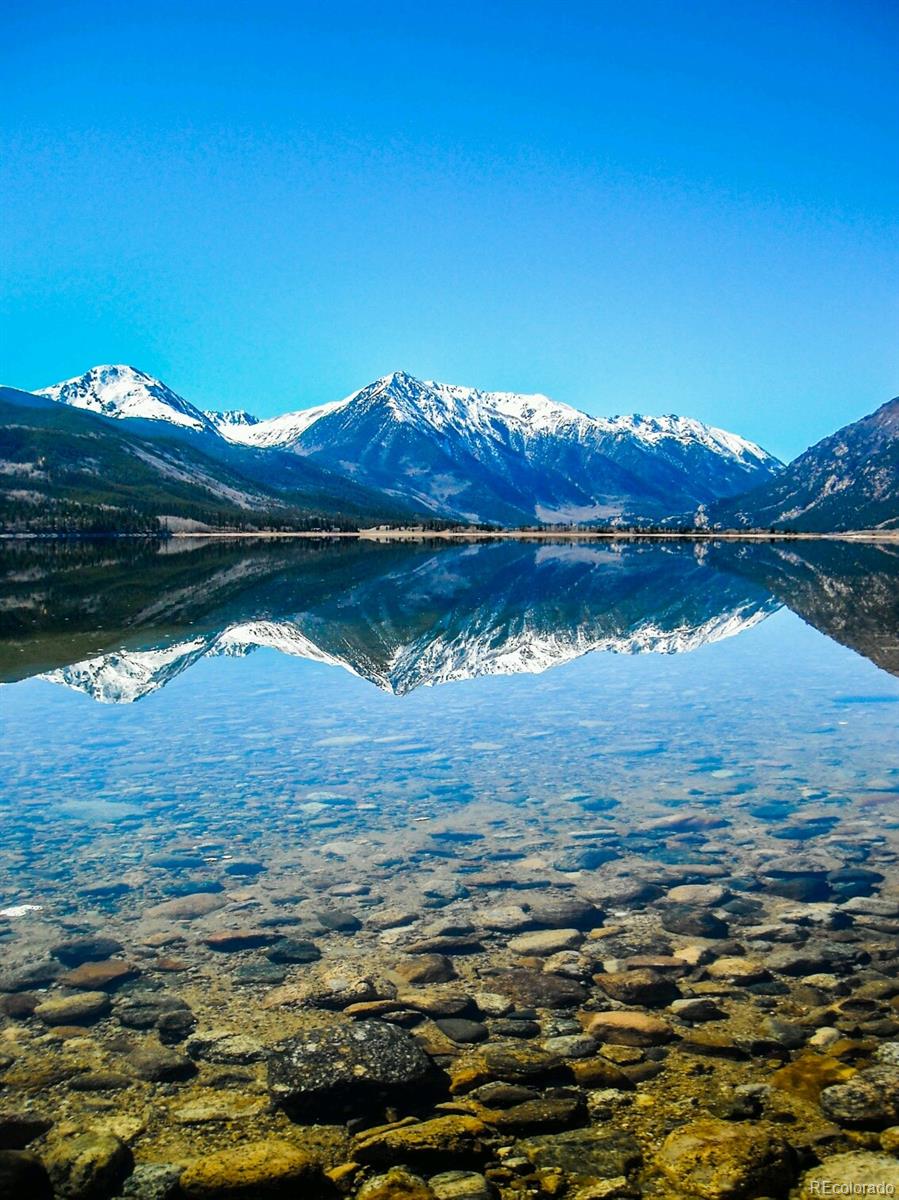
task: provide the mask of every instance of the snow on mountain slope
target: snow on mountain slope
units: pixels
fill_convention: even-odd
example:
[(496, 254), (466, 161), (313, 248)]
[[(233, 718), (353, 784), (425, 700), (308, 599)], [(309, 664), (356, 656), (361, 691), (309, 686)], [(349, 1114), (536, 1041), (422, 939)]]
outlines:
[(341, 400), (262, 420), (243, 409), (201, 412), (158, 381), (128, 366), (96, 367), (81, 377), (43, 390), (42, 395), (111, 416), (159, 420), (202, 431), (230, 443), (262, 450), (287, 450), (404, 505), (447, 518), (514, 525), (523, 523), (612, 522), (669, 518), (771, 481), (782, 465), (753, 442), (690, 418), (641, 416), (593, 417), (544, 395), (489, 391), (417, 379), (401, 371), (385, 376)]
[(240, 444), (256, 446), (262, 448), (283, 448), (295, 445), (302, 433), (324, 415), (345, 405), (352, 397), (346, 400), (329, 403), (267, 419), (253, 419), (248, 422), (218, 423), (220, 433), (229, 440)]
[[(221, 411), (213, 410), (204, 410), (203, 414), (223, 436), (228, 437), (228, 431), (235, 431), (258, 424), (260, 419), (243, 409)], [(237, 436), (228, 440), (240, 440)]]
[(397, 371), (337, 402), (240, 429), (235, 436), (247, 444), (278, 445), (433, 511), (466, 519), (506, 522), (625, 519), (629, 516), (671, 516), (769, 480), (780, 468), (778, 461), (752, 442), (689, 418), (629, 416), (597, 419), (545, 396), (481, 390), (416, 379)]
[(215, 427), (206, 415), (159, 381), (133, 367), (125, 365), (103, 365), (92, 368), (83, 375), (37, 391), (36, 394), (79, 408), (86, 409), (114, 418), (136, 418), (169, 422), (175, 425), (207, 432), (215, 432)]
[(397, 422), (413, 423), (423, 421), (439, 432), (453, 431), (495, 437), (507, 430), (525, 438), (544, 436), (588, 437), (596, 434), (634, 438), (647, 446), (658, 447), (670, 439), (685, 444), (694, 443), (742, 463), (779, 465), (777, 460), (761, 447), (737, 435), (690, 418), (673, 415), (654, 417), (637, 414), (608, 417), (591, 417), (577, 409), (541, 394), (483, 391), (476, 388), (419, 380), (398, 370), (343, 399), (267, 420), (235, 423), (222, 430), (224, 436), (246, 444), (291, 446), (322, 417), (383, 396)]

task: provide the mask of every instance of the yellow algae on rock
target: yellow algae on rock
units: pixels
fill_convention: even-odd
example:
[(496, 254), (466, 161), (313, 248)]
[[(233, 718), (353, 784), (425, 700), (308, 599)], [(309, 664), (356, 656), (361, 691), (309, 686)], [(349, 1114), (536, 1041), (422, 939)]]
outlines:
[(189, 1200), (204, 1200), (208, 1198), (241, 1200), (265, 1194), (265, 1190), (301, 1183), (313, 1183), (320, 1175), (319, 1167), (310, 1156), (289, 1143), (278, 1139), (268, 1139), (249, 1143), (198, 1158), (186, 1168), (180, 1179), (181, 1190)]

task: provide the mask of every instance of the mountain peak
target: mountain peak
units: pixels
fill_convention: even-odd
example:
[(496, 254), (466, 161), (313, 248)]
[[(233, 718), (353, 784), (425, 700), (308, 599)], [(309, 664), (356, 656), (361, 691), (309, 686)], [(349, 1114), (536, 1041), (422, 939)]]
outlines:
[(182, 427), (208, 432), (214, 428), (208, 418), (198, 409), (159, 380), (128, 364), (104, 364), (92, 367), (84, 374), (38, 390), (37, 394), (71, 406), (97, 412), (108, 417), (164, 421)]
[(224, 429), (243, 428), (250, 427), (260, 424), (260, 419), (245, 409), (232, 409), (230, 410), (204, 410), (204, 414), (220, 432)]

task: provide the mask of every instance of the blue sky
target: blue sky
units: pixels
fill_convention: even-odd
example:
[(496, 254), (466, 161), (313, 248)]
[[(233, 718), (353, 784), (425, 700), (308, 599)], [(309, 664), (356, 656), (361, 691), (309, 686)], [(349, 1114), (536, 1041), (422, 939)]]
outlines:
[(488, 388), (543, 391), (593, 413), (678, 411), (742, 432), (785, 457), (899, 392), (899, 221), (899, 102), (896, 85), (899, 11), (886, 0), (622, 3), (324, 3), (184, 4), (13, 3), (7, 9), (3, 46), (0, 380), (30, 389), (71, 376), (98, 362), (131, 362), (203, 406), (252, 408), (262, 416), (338, 397), (393, 369)]

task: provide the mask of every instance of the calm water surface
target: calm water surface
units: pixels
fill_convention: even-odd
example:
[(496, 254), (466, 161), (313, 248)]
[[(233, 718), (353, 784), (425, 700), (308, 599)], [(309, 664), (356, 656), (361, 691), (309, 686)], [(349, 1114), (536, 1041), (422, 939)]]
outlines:
[[(846, 1062), (899, 1035), (890, 987), (899, 933), (896, 833), (899, 810), (899, 553), (895, 548), (834, 543), (710, 544), (362, 544), (342, 542), (142, 547), (11, 547), (0, 556), (0, 923), (8, 996), (45, 1001), (107, 990), (113, 1008), (59, 1025), (6, 1004), (7, 1094), (29, 1109), (53, 1106), (74, 1128), (115, 1119), (139, 1163), (182, 1163), (225, 1143), (306, 1128), (267, 1108), (264, 1058), (270, 1047), (324, 1011), (332, 1021), (355, 1000), (412, 1032), (444, 1069), (457, 1069), (475, 1050), (438, 1027), (453, 1011), (415, 1009), (402, 969), (429, 937), (456, 977), (416, 983), (427, 994), (468, 997), (467, 1016), (492, 1043), (536, 1046), (573, 1033), (605, 1006), (653, 1012), (674, 1025), (675, 1046), (606, 1046), (651, 1099), (611, 1123), (636, 1139), (644, 1165), (627, 1167), (630, 1187), (661, 1196), (652, 1150), (697, 1107), (697, 1097), (756, 1082), (808, 1050), (818, 1026), (859, 1043)], [(116, 1018), (146, 995), (172, 997), (189, 1008), (191, 1026), (162, 1042), (195, 1066), (181, 1082), (159, 1082), (126, 1065), (165, 1030)], [(594, 977), (621, 975), (630, 959), (633, 969), (681, 976), (680, 997), (716, 995), (718, 1049), (689, 1048), (711, 1025), (678, 1020), (670, 998), (605, 989)], [(130, 978), (59, 979), (58, 943), (102, 934), (118, 941)], [(609, 1123), (583, 1087), (566, 1114), (504, 1126), (506, 1140)], [(229, 1085), (196, 1033), (250, 1034), (260, 1042)], [(812, 1090), (774, 1093), (813, 1142), (831, 1120)], [(807, 943), (817, 947), (806, 975), (765, 969), (766, 958)], [(866, 985), (872, 1004), (850, 1016), (808, 1017)], [(315, 945), (315, 962), (278, 962), (277, 939), (302, 937)], [(724, 957), (756, 963), (758, 978), (707, 977), (708, 965)], [(763, 1019), (796, 1023), (800, 1040), (753, 1044)], [(490, 1147), (472, 1158), (512, 1197), (527, 1172), (505, 1178)], [(121, 1070), (120, 1090), (78, 1090), (76, 1079)], [(523, 977), (573, 982), (576, 996), (542, 995)], [(572, 899), (595, 914), (546, 917), (539, 906)], [(476, 991), (506, 996), (508, 1013), (470, 1001)], [(562, 927), (535, 949), (515, 938)], [(672, 888), (705, 886), (685, 905)], [(663, 964), (692, 945), (680, 967)], [(190, 1104), (214, 1116), (190, 1121)]]

